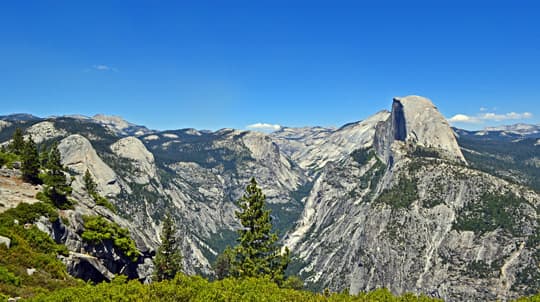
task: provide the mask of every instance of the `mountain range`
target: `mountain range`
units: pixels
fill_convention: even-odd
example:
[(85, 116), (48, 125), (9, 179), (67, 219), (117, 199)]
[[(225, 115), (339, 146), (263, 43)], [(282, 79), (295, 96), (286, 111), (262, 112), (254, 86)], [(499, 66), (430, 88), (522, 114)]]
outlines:
[[(168, 212), (178, 226), (186, 273), (213, 276), (212, 264), (227, 245), (234, 245), (239, 224), (235, 218), (236, 202), (251, 177), (256, 177), (267, 198), (275, 229), (294, 257), (288, 273), (300, 275), (310, 289), (350, 290), (351, 294), (384, 286), (397, 294), (409, 291), (443, 298), (448, 301), (504, 300), (538, 292), (540, 288), (540, 126), (523, 124), (472, 131), (452, 128), (430, 100), (419, 96), (393, 98), (391, 111), (383, 110), (364, 120), (335, 128), (320, 127), (283, 128), (270, 134), (232, 129), (209, 131), (190, 129), (159, 131), (130, 123), (119, 117), (100, 115), (89, 117), (76, 115), (41, 118), (26, 114), (0, 116), (0, 143), (7, 144), (16, 128), (21, 128), (42, 147), (58, 142), (62, 160), (72, 177), (73, 196), (77, 201), (75, 209), (63, 211), (68, 223), (41, 221), (41, 228), (72, 252), (62, 259), (72, 275), (97, 282), (107, 280), (120, 273), (145, 281), (150, 280), (163, 217)], [(107, 246), (87, 246), (79, 236), (83, 217), (88, 214), (99, 215), (128, 229), (142, 255), (137, 263), (132, 263)], [(83, 189), (83, 176), (87, 169), (96, 180), (98, 191), (115, 205), (116, 212), (96, 204)], [(0, 193), (2, 211), (22, 201), (33, 202), (31, 196), (23, 200), (4, 189)]]

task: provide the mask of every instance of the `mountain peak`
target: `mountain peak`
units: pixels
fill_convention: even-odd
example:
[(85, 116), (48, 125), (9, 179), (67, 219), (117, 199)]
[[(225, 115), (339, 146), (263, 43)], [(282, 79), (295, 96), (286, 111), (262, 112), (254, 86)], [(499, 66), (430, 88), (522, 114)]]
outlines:
[(425, 97), (420, 96), (416, 95), (407, 95), (409, 96), (401, 97), (394, 97), (393, 100), (395, 102), (399, 102), (403, 104), (407, 104), (408, 106), (425, 107), (431, 107), (436, 108), (436, 107), (431, 100)]
[(501, 131), (513, 133), (523, 135), (528, 135), (533, 134), (540, 133), (540, 125), (529, 124), (521, 123), (516, 123), (518, 124), (500, 126), (494, 127), (486, 127), (483, 131), (494, 132)]
[(140, 126), (127, 121), (120, 116), (100, 114), (96, 114), (91, 118), (95, 121), (107, 127), (114, 132), (121, 135), (134, 135), (138, 136), (154, 132), (144, 126)]
[(384, 124), (379, 127), (378, 142), (374, 145), (378, 146), (379, 153), (389, 161), (392, 151), (391, 145), (396, 141), (408, 142), (418, 146), (436, 149), (449, 158), (456, 159), (460, 161), (467, 162), (466, 161), (460, 149), (452, 129), (447, 121), (430, 99), (415, 95), (401, 97), (393, 97), (392, 112), (390, 119)]
[(92, 118), (97, 121), (101, 122), (104, 124), (114, 125), (116, 128), (120, 129), (124, 129), (128, 127), (133, 125), (124, 119), (120, 116), (110, 115), (101, 114), (97, 114), (92, 117)]
[(15, 114), (3, 115), (5, 116), (0, 116), (0, 119), (3, 120), (15, 122), (22, 122), (34, 120), (39, 120), (40, 118), (31, 114), (23, 113), (13, 113)]

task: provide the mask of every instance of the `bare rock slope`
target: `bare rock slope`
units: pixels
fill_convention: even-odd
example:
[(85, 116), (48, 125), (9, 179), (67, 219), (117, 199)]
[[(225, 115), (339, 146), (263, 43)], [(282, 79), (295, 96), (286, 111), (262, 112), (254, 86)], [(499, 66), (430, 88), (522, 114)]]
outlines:
[(379, 123), (371, 144), (358, 144), (359, 149), (347, 156), (324, 166), (307, 198), (301, 219), (285, 239), (285, 244), (292, 248), (296, 257), (298, 273), (314, 288), (348, 289), (353, 293), (385, 286), (397, 293), (411, 291), (444, 298), (449, 301), (494, 300), (505, 300), (537, 291), (539, 284), (533, 279), (538, 275), (538, 210), (540, 196), (532, 190), (467, 167), (452, 130), (428, 99), (414, 96), (394, 99), (393, 110), (387, 120)]

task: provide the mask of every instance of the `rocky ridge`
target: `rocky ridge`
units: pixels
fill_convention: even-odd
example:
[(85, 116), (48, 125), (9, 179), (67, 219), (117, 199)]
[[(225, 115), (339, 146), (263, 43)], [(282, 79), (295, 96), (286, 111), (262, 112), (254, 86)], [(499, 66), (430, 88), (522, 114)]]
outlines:
[[(76, 190), (71, 198), (77, 201), (74, 209), (58, 211), (61, 219), (51, 222), (48, 218), (42, 217), (34, 223), (38, 229), (48, 234), (58, 243), (64, 244), (69, 252), (67, 256), (58, 256), (66, 266), (68, 272), (73, 276), (94, 282), (109, 281), (117, 274), (125, 274), (132, 278), (147, 281), (151, 280), (153, 265), (152, 260), (154, 243), (137, 229), (130, 222), (107, 209), (97, 205), (89, 196)], [(92, 243), (84, 241), (81, 236), (84, 229), (83, 215), (101, 216), (129, 230), (140, 252), (140, 256), (137, 262), (133, 262), (109, 243)], [(14, 208), (21, 203), (34, 203), (41, 202), (34, 197), (41, 189), (41, 185), (36, 186), (21, 182), (17, 170), (0, 168), (0, 199), (2, 203), (0, 207), (0, 213), (10, 208)]]
[[(255, 132), (224, 129), (215, 132), (190, 129), (167, 131), (130, 132), (121, 121), (99, 122), (89, 118), (65, 117), (42, 119), (7, 120), (0, 134), (4, 141), (16, 126), (37, 130), (31, 136), (43, 137), (43, 142), (59, 141), (63, 159), (74, 179), (75, 196), (82, 199), (76, 213), (92, 211), (131, 229), (139, 247), (148, 256), (157, 245), (161, 219), (165, 213), (171, 213), (180, 230), (178, 234), (183, 248), (185, 271), (212, 275), (211, 263), (227, 244), (233, 244), (238, 225), (234, 217), (235, 205), (249, 179), (256, 176), (268, 198), (275, 225), (295, 258), (290, 270), (303, 276), (310, 288), (357, 291), (386, 286), (396, 293), (405, 291), (422, 292), (452, 301), (498, 299), (504, 300), (540, 289), (533, 279), (538, 273), (537, 262), (538, 194), (526, 187), (477, 170), (464, 155), (451, 128), (430, 100), (417, 96), (394, 98), (391, 112), (382, 111), (363, 121), (346, 125), (340, 128), (284, 128), (269, 135)], [(81, 178), (87, 168), (96, 179), (100, 193), (107, 196), (118, 210), (118, 215), (94, 204), (82, 190)], [(73, 263), (107, 262), (116, 256), (94, 250), (96, 258), (72, 259)], [(145, 256), (143, 262), (129, 269), (140, 278), (152, 268), (150, 258)], [(478, 225), (477, 215), (490, 215), (504, 227)], [(84, 254), (74, 236), (61, 235), (72, 240), (74, 255)], [(506, 210), (500, 217), (489, 211), (494, 204)], [(92, 266), (106, 276), (107, 272), (97, 264)], [(81, 222), (70, 218), (70, 223), (75, 226)]]
[[(429, 100), (414, 96), (395, 99), (390, 117), (377, 125), (377, 133), (372, 142), (338, 161), (326, 165), (318, 177), (307, 199), (301, 219), (285, 239), (285, 244), (291, 247), (297, 257), (297, 272), (314, 288), (348, 289), (353, 293), (384, 286), (397, 293), (408, 291), (426, 293), (449, 301), (511, 299), (525, 292), (535, 292), (537, 285), (526, 275), (531, 269), (538, 274), (538, 244), (537, 240), (539, 195), (531, 189), (511, 183), (468, 167), (451, 129), (442, 116), (433, 112), (434, 107)], [(490, 207), (504, 207), (503, 214), (492, 214)], [(501, 220), (506, 221), (506, 227), (500, 228)], [(507, 208), (506, 202), (516, 203)]]

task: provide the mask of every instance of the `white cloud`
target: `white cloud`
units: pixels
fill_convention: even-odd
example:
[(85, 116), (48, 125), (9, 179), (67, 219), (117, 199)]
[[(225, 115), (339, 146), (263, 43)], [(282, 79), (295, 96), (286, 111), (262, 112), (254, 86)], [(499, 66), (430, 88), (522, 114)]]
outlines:
[(480, 123), (482, 122), (479, 118), (462, 114), (458, 114), (447, 120), (451, 123)]
[(93, 65), (92, 67), (94, 70), (103, 71), (112, 71), (117, 72), (118, 70), (118, 69), (107, 65), (101, 64), (97, 65)]
[(257, 123), (253, 124), (246, 126), (247, 129), (263, 131), (276, 131), (281, 129), (281, 126), (277, 124), (261, 123)]
[(488, 121), (496, 121), (496, 122), (512, 120), (518, 120), (529, 119), (533, 117), (533, 114), (529, 112), (525, 112), (521, 113), (511, 112), (503, 114), (492, 113), (484, 113), (478, 114), (474, 116), (462, 114), (457, 114), (447, 120), (452, 123), (482, 123)]

